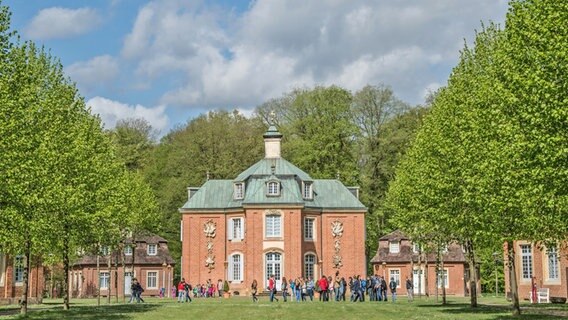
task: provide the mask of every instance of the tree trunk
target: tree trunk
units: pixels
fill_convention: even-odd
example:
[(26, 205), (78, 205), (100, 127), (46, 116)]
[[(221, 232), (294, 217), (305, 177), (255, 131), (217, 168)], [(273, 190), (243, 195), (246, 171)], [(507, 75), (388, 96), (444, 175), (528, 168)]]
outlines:
[(97, 277), (98, 281), (97, 286), (97, 305), (100, 306), (100, 262), (99, 247), (97, 247), (97, 257), (96, 261)]
[[(418, 293), (420, 298), (422, 298), (422, 277), (423, 273), (422, 266), (422, 256), (421, 252), (419, 252), (418, 259)], [(413, 275), (414, 277), (414, 274)]]
[(108, 281), (107, 300), (107, 304), (110, 304), (111, 302), (111, 296), (112, 278), (111, 259), (112, 255), (109, 249), (109, 254), (107, 260), (108, 273), (109, 277)]
[(509, 269), (509, 277), (511, 292), (512, 305), (513, 309), (512, 312), (513, 316), (519, 316), (521, 313), (519, 302), (518, 289), (516, 274), (515, 254), (515, 250), (513, 241), (507, 241), (507, 249), (508, 257), (507, 261)]
[(447, 304), (446, 295), (446, 289), (445, 285), (446, 281), (445, 281), (447, 274), (445, 273), (444, 264), (444, 258), (442, 253), (440, 256), (440, 261), (442, 280), (441, 286), (442, 290), (442, 304), (445, 305)]
[[(124, 250), (121, 250), (121, 262), (123, 270), (122, 279), (123, 277), (123, 287), (125, 286), (126, 271), (125, 264), (125, 254)], [(123, 288), (123, 295), (122, 294), (123, 301), (121, 302), (125, 303), (125, 288)], [(132, 277), (131, 278), (132, 280)]]
[(465, 243), (465, 247), (470, 273), (469, 281), (470, 283), (470, 306), (473, 308), (477, 307), (478, 303), (477, 302), (477, 274), (475, 256), (472, 240), (467, 240)]
[(22, 296), (20, 306), (20, 312), (22, 315), (26, 315), (28, 311), (28, 301), (29, 281), (29, 277), (31, 261), (31, 244), (29, 240), (27, 240), (25, 246), (24, 264)]
[(441, 246), (437, 245), (436, 250), (436, 268), (435, 266), (436, 273), (436, 281), (435, 290), (436, 302), (439, 302), (439, 297), (440, 277), (440, 247)]
[(63, 251), (63, 266), (64, 270), (63, 285), (63, 309), (65, 310), (69, 310), (69, 254), (69, 245), (67, 236), (64, 236)]
[(425, 257), (425, 268), (424, 279), (425, 295), (428, 299), (429, 297), (428, 280), (429, 269), (428, 268), (428, 257), (426, 252)]

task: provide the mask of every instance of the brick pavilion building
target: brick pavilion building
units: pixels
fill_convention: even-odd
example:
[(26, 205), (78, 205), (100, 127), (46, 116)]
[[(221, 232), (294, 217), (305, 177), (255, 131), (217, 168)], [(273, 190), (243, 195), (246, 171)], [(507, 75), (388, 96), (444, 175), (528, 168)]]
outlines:
[[(419, 246), (414, 244), (402, 231), (397, 230), (380, 238), (376, 255), (371, 260), (375, 274), (386, 277), (387, 282), (393, 277), (398, 284), (397, 293), (406, 294), (405, 278), (409, 277), (413, 282), (414, 294), (435, 295), (437, 290), (440, 295), (444, 285), (447, 295), (464, 296), (469, 295), (469, 268), (460, 245), (456, 244), (450, 244), (443, 251), (442, 255), (444, 263), (444, 272), (436, 272), (436, 253), (421, 253)], [(428, 279), (426, 286), (426, 275)], [(478, 294), (480, 288), (478, 283)]]
[[(24, 267), (27, 259), (23, 256), (19, 255), (11, 257), (3, 254), (0, 251), (0, 304), (5, 304), (18, 303), (21, 299), (24, 287)], [(44, 286), (44, 268), (39, 260), (32, 260), (28, 277), (28, 281), (29, 285), (28, 290), (28, 301), (31, 303), (38, 303), (42, 301)]]
[(282, 277), (293, 278), (301, 276), (318, 278), (324, 275), (331, 275), (338, 271), (345, 277), (356, 274), (366, 275), (365, 236), (365, 216), (367, 209), (358, 199), (358, 189), (345, 187), (339, 180), (313, 179), (306, 173), (281, 157), (280, 152), (281, 135), (272, 124), (264, 135), (265, 147), (265, 157), (231, 180), (210, 180), (198, 188), (188, 188), (188, 201), (179, 209), (181, 213), (182, 259), (181, 273), (191, 284), (204, 283), (210, 278), (215, 284), (219, 278), (230, 282), (230, 292), (238, 291), (242, 295), (248, 295), (252, 280), (257, 279), (260, 291), (267, 287), (267, 278), (274, 273), (279, 290)]
[[(144, 290), (144, 296), (159, 296), (160, 290), (164, 289), (165, 296), (170, 296), (171, 289), (174, 276), (173, 269), (175, 262), (170, 254), (167, 240), (157, 235), (149, 233), (125, 240), (124, 250), (111, 252), (106, 248), (102, 248), (103, 252), (99, 259), (99, 272), (97, 272), (97, 255), (85, 255), (80, 258), (72, 265), (69, 276), (69, 291), (71, 296), (83, 298), (96, 296), (99, 289), (101, 296), (108, 296), (110, 288), (110, 296), (131, 296), (131, 283), (133, 278), (137, 278)], [(110, 258), (110, 269), (107, 265)]]

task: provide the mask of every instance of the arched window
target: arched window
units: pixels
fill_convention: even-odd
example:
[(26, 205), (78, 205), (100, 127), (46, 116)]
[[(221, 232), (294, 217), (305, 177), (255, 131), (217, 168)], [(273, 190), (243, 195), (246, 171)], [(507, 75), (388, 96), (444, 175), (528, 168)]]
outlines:
[(311, 278), (314, 279), (314, 268), (316, 260), (316, 256), (313, 254), (306, 254), (304, 257), (304, 277), (307, 279)]
[(243, 265), (244, 267), (243, 255), (240, 253), (235, 253), (231, 255), (230, 254), (228, 261), (229, 265), (228, 266), (228, 277), (229, 281), (236, 282), (242, 282), (243, 280)]
[(269, 181), (267, 184), (267, 195), (270, 196), (279, 196), (280, 194), (280, 183), (276, 181)]

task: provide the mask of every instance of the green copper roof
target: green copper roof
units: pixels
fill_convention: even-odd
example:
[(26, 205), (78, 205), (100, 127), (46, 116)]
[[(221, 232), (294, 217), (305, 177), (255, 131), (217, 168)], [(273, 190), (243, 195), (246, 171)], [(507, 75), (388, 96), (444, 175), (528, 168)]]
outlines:
[(325, 208), (361, 209), (367, 209), (339, 180), (315, 180), (314, 182), (313, 189), (315, 194), (312, 202), (306, 202), (306, 207)]
[(270, 125), (268, 129), (264, 134), (263, 137), (266, 138), (280, 138), (283, 136), (278, 130), (274, 124)]
[(297, 205), (304, 206), (308, 208), (333, 209), (350, 209), (363, 210), (367, 208), (339, 181), (335, 180), (317, 180), (313, 181), (313, 187), (314, 195), (313, 200), (303, 200), (301, 192), (301, 182), (293, 177), (280, 177), (281, 188), (279, 196), (267, 196), (266, 182), (269, 181), (269, 175), (265, 177), (252, 178), (245, 182), (245, 197), (241, 200), (237, 200), (233, 199), (233, 186), (234, 182), (230, 180), (211, 180), (205, 183), (195, 194), (181, 209), (205, 209), (223, 209), (238, 208), (244, 205), (279, 204), (288, 205)]
[(275, 165), (275, 176), (296, 176), (300, 179), (304, 181), (308, 181), (312, 180), (309, 175), (286, 160), (282, 158), (272, 159), (266, 159), (266, 158), (259, 161), (240, 174), (234, 181), (244, 181), (251, 176), (268, 176), (272, 175), (272, 166)]

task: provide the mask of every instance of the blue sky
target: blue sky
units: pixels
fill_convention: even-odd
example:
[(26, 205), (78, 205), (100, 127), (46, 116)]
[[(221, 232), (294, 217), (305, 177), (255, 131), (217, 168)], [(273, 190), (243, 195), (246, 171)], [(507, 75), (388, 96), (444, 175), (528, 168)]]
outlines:
[(128, 0), (0, 0), (3, 5), (9, 6), (12, 12), (12, 25), (25, 40), (32, 40), (49, 48), (53, 54), (61, 59), (66, 72), (77, 85), (94, 112), (100, 114), (106, 127), (112, 127), (119, 118), (143, 117), (163, 134), (201, 113), (214, 109), (238, 109), (247, 114), (264, 101), (278, 97), (294, 88), (336, 84), (355, 92), (367, 84), (389, 84), (400, 98), (412, 104), (421, 104), (426, 93), (444, 85), (459, 56), (465, 40), (471, 43), (475, 30), (488, 21), (503, 23), (507, 9), (507, 0), (325, 0), (272, 0), (240, 1), (222, 0), (210, 1), (160, 0), (150, 1)]

